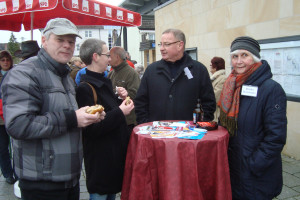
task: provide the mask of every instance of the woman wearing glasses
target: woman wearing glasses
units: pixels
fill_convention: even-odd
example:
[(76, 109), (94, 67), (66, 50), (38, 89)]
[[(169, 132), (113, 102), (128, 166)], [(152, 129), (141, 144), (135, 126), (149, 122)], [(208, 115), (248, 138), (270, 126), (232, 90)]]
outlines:
[[(90, 194), (90, 200), (115, 200), (115, 194), (121, 191), (127, 146), (129, 140), (125, 116), (128, 115), (134, 107), (132, 100), (127, 106), (124, 101), (129, 93), (123, 88), (119, 88), (117, 97), (113, 91), (111, 80), (103, 76), (109, 61), (109, 53), (107, 45), (103, 41), (96, 39), (88, 39), (81, 45), (80, 52), (80, 57), (85, 64), (87, 64), (86, 74), (81, 76), (81, 81), (76, 91), (76, 96), (79, 107), (87, 106), (91, 106), (95, 104), (101, 104), (105, 109), (106, 115), (105, 119), (98, 123), (93, 124), (83, 129), (83, 146), (85, 170), (87, 175), (86, 180), (87, 189)], [(119, 95), (122, 99), (117, 99)]]

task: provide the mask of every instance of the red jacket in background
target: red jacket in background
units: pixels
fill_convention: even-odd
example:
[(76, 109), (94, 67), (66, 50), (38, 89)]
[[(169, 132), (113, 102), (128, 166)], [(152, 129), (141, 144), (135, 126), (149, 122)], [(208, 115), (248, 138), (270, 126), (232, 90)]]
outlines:
[(129, 60), (126, 60), (130, 67), (131, 66), (134, 70), (135, 68), (135, 67), (133, 63)]

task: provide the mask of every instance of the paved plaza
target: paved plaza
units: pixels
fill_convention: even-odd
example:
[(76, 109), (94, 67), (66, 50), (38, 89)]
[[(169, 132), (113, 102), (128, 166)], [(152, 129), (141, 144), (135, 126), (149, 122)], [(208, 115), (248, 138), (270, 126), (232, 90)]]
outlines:
[[(279, 200), (300, 200), (300, 160), (296, 160), (287, 156), (283, 155), (282, 154), (283, 164), (283, 178), (284, 184), (283, 189), (280, 195), (276, 198), (274, 199)], [(14, 186), (6, 183), (5, 180), (1, 174), (0, 181), (0, 200), (19, 200), (14, 194), (13, 190)], [(89, 199), (89, 195), (86, 188), (85, 179), (85, 174), (83, 170), (80, 181), (80, 200), (87, 200)], [(120, 200), (120, 194), (118, 194), (116, 200)]]

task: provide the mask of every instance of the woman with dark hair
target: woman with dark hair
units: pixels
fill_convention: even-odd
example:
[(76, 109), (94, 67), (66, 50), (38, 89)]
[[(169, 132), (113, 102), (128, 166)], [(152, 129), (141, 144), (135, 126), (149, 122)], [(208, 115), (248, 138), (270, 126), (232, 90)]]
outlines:
[[(216, 102), (218, 102), (220, 97), (221, 92), (223, 87), (223, 85), (226, 79), (225, 70), (225, 62), (223, 58), (219, 57), (214, 57), (211, 61), (211, 65), (210, 71), (212, 74), (212, 76), (210, 77), (214, 91)], [(218, 106), (216, 106), (216, 110), (214, 114), (214, 121), (218, 122), (218, 119), (220, 114), (220, 110)]]
[(260, 59), (260, 45), (256, 40), (250, 37), (245, 36), (236, 38), (232, 43), (230, 56), (233, 69), (224, 84), (218, 104), (221, 108), (220, 113), (220, 121), (222, 126), (226, 127), (230, 135), (228, 150), (228, 156), (233, 200), (270, 200), (280, 194), (283, 185), (281, 152), (286, 142), (287, 127), (286, 106), (287, 102), (286, 95), (280, 84), (273, 80), (271, 69), (267, 61)]
[[(16, 179), (14, 178), (14, 174), (11, 162), (9, 151), (10, 139), (7, 133), (5, 128), (4, 121), (1, 117), (0, 119), (0, 165), (2, 173), (7, 183), (11, 184), (15, 183)], [(0, 86), (7, 73), (13, 66), (13, 62), (12, 57), (8, 51), (1, 51), (0, 54), (0, 65), (1, 69), (0, 78)], [(2, 108), (2, 98), (1, 93), (0, 91), (1, 106)]]
[(6, 73), (8, 71), (13, 67), (13, 60), (11, 54), (7, 51), (4, 50), (0, 52), (0, 62), (1, 72), (0, 77), (2, 78)]

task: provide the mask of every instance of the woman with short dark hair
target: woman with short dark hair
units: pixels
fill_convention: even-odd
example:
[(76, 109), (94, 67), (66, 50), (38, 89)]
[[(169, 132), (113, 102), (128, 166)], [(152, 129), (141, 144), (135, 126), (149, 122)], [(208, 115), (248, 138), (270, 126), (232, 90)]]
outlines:
[[(9, 151), (10, 139), (6, 131), (4, 123), (4, 121), (0, 116), (0, 165), (2, 173), (7, 183), (12, 184), (14, 184), (16, 180), (14, 176), (14, 174), (11, 162)], [(13, 66), (13, 61), (12, 57), (8, 51), (1, 51), (0, 54), (0, 65), (1, 69), (0, 78), (0, 86), (7, 73)], [(2, 108), (2, 98), (1, 93), (0, 91), (1, 106)]]

